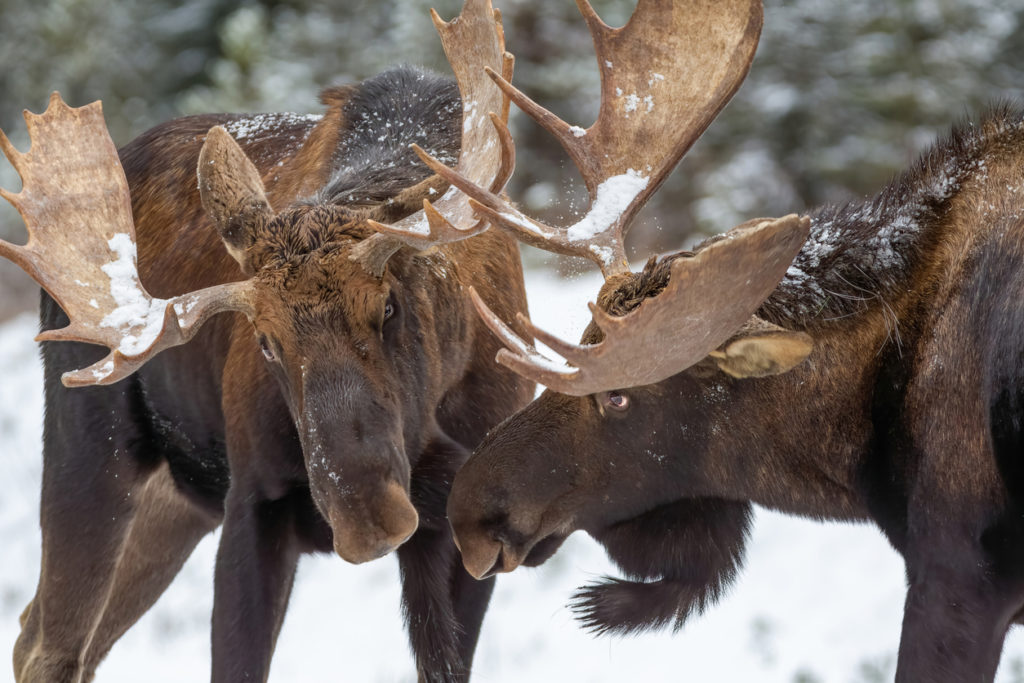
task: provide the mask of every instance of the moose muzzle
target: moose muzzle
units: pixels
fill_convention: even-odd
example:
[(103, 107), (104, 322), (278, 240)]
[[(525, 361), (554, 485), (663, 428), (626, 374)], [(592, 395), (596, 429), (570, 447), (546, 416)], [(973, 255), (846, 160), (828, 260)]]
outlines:
[(333, 531), (335, 552), (344, 560), (356, 564), (376, 559), (390, 553), (407, 540), (417, 529), (419, 517), (404, 488), (395, 481), (389, 481), (374, 493), (368, 496), (352, 496), (332, 501), (327, 512), (328, 520)]

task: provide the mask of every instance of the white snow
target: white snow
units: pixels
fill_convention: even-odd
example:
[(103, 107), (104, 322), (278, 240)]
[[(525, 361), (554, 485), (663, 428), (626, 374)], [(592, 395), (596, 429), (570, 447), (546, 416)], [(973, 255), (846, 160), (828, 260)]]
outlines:
[[(862, 683), (892, 679), (900, 627), (904, 586), (902, 562), (873, 527), (817, 523), (759, 510), (741, 577), (720, 603), (677, 633), (661, 632), (626, 638), (594, 638), (579, 629), (565, 606), (573, 589), (606, 574), (620, 576), (595, 543), (578, 533), (544, 566), (499, 576), (475, 660), (473, 680), (479, 683), (643, 681), (657, 683), (680, 681)], [(397, 562), (391, 557), (354, 567), (331, 555), (303, 558), (271, 671), (270, 682), (327, 683), (343, 679), (370, 683), (415, 682), (415, 671), (400, 618)], [(18, 616), (35, 591), (39, 565), (40, 438), (42, 414), (42, 373), (32, 338), (37, 331), (34, 316), (22, 316), (0, 327), (0, 454), (5, 472), (0, 481), (0, 650), (8, 659), (18, 632)], [(208, 680), (213, 566), (218, 535), (205, 538), (162, 599), (118, 642), (96, 676), (100, 683), (176, 683)], [(589, 318), (585, 303), (596, 295), (600, 279), (595, 273), (569, 282), (548, 273), (527, 276), (532, 315), (537, 325), (575, 341)], [(1013, 629), (1006, 643), (998, 682), (1017, 682), (1024, 665), (1024, 629)], [(9, 658), (0, 668), (0, 683), (13, 682)]]
[(576, 137), (582, 137), (586, 135), (586, 129), (576, 125), (573, 125), (569, 127), (570, 132)]
[(195, 306), (199, 303), (200, 297), (196, 295), (192, 294), (183, 299), (177, 299), (173, 305), (174, 310), (176, 315), (180, 318), (190, 313)]
[(477, 101), (468, 101), (463, 106), (463, 132), (465, 133), (471, 130), (476, 124), (474, 120), (478, 106)]
[(590, 245), (589, 247), (590, 251), (597, 255), (605, 265), (610, 265), (614, 258), (614, 253), (612, 249), (606, 246)]
[(567, 238), (572, 241), (584, 241), (609, 229), (642, 191), (648, 186), (649, 178), (630, 168), (626, 173), (611, 177), (598, 185), (596, 197), (584, 218), (567, 229)]
[(123, 335), (118, 349), (127, 356), (137, 355), (148, 349), (162, 330), (167, 300), (149, 297), (141, 287), (138, 277), (136, 262), (136, 245), (128, 233), (117, 233), (108, 242), (110, 249), (117, 255), (117, 259), (102, 266), (101, 270), (110, 278), (110, 294), (117, 306), (100, 321), (99, 326), (115, 328)]
[(223, 126), (237, 141), (261, 138), (272, 134), (284, 127), (289, 127), (304, 122), (318, 122), (323, 116), (310, 114), (306, 115), (290, 113), (268, 113), (259, 114), (225, 123)]
[(97, 380), (102, 380), (109, 376), (114, 371), (114, 364), (113, 360), (109, 360), (98, 368), (93, 370), (92, 373), (93, 377)]

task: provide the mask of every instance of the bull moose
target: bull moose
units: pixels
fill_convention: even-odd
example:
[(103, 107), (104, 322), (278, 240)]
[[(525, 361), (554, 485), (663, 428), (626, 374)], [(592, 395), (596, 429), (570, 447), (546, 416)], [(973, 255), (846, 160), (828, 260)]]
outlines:
[(478, 310), (505, 344), (497, 361), (549, 388), (542, 396), (490, 432), (456, 477), (447, 506), (467, 571), (480, 579), (547, 560), (571, 531), (584, 529), (598, 541), (626, 575), (582, 587), (572, 602), (584, 624), (596, 632), (629, 633), (682, 622), (714, 602), (738, 571), (754, 503), (815, 519), (873, 520), (904, 559), (908, 586), (896, 675), (898, 681), (992, 681), (1008, 627), (1024, 617), (1024, 341), (1024, 108), (1005, 104), (955, 129), (872, 199), (773, 220), (752, 220), (693, 249), (650, 260), (640, 272), (629, 272), (621, 242), (632, 217), (736, 88), (746, 73), (760, 32), (761, 1), (695, 2), (643, 0), (622, 29), (608, 28), (584, 5), (602, 74), (601, 116), (589, 130), (568, 125), (498, 78), (504, 92), (558, 139), (579, 167), (593, 200), (589, 214), (569, 228), (543, 225), (457, 172), (444, 173), (489, 219), (536, 245), (592, 258), (606, 275), (580, 346), (516, 320), (569, 363), (552, 362), (505, 324), (510, 320), (477, 297)]
[(493, 584), (477, 582), (463, 570), (445, 516), (445, 500), (455, 471), (489, 428), (531, 399), (534, 384), (492, 363), (498, 344), (478, 319), (464, 290), (471, 286), (506, 317), (526, 310), (517, 242), (477, 221), (463, 194), (432, 174), (409, 147), (412, 142), (498, 192), (510, 175), (486, 112), (508, 112), (508, 101), (481, 69), (485, 65), (511, 75), (499, 18), (486, 0), (467, 0), (461, 15), (447, 24), (433, 15), (456, 80), (403, 66), (353, 86), (325, 90), (323, 115), (201, 115), (171, 121), (146, 132), (117, 152), (107, 133), (99, 103), (72, 110), (55, 94), (45, 114), (25, 116), (33, 146), (23, 155), (1, 134), (0, 147), (24, 180), (20, 194), (0, 191), (23, 214), (30, 235), (25, 247), (0, 242), (0, 253), (20, 265), (44, 287), (41, 314), (46, 403), (41, 521), (43, 544), (39, 588), (25, 612), (14, 654), (15, 678), (22, 683), (87, 682), (114, 643), (159, 597), (203, 535), (224, 524), (216, 564), (212, 635), (212, 681), (266, 680), (300, 553), (333, 550), (348, 562), (368, 562), (396, 550), (403, 584), (402, 605), (421, 681), (465, 681)]

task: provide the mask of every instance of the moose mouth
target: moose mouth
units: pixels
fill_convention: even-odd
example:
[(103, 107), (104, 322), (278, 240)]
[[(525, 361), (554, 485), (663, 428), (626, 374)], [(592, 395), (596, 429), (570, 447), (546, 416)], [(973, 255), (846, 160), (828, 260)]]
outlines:
[(560, 533), (552, 533), (539, 541), (531, 548), (522, 562), (523, 566), (532, 567), (539, 566), (544, 563), (554, 555), (566, 539), (568, 535)]
[(482, 580), (500, 573), (508, 573), (520, 566), (535, 567), (541, 565), (553, 556), (566, 538), (565, 534), (552, 533), (534, 544), (524, 553), (514, 551), (508, 544), (502, 543), (498, 544), (497, 552), (492, 566), (477, 578)]

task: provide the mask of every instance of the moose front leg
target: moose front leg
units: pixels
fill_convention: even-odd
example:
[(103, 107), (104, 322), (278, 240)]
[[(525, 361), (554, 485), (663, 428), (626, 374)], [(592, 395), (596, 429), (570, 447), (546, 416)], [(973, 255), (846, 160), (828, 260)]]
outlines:
[(494, 585), (494, 580), (475, 581), (463, 568), (445, 513), (446, 501), (454, 471), (469, 454), (465, 449), (442, 434), (433, 440), (418, 461), (412, 473), (411, 496), (420, 516), (420, 526), (414, 535), (397, 550), (401, 574), (403, 610), (415, 659), (420, 683), (451, 683), (467, 681), (481, 625)]
[(485, 581), (475, 581), (463, 569), (449, 531), (420, 528), (398, 551), (402, 582), (403, 610), (416, 663), (419, 683), (460, 683), (467, 680), (482, 621), (494, 584), (493, 578)]
[[(77, 683), (84, 675), (83, 660), (109, 599), (111, 587), (121, 559), (123, 545), (136, 511), (136, 500), (151, 468), (146, 462), (146, 445), (130, 420), (130, 386), (70, 391), (53, 388), (62, 369), (81, 359), (80, 348), (59, 351), (46, 346), (45, 366), (47, 383), (51, 396), (44, 424), (42, 499), (40, 509), (42, 556), (37, 592), (22, 616), (22, 628), (13, 652), (15, 679), (21, 683)], [(44, 300), (43, 319), (46, 326), (62, 327), (68, 320)]]
[(978, 543), (951, 543), (949, 537), (911, 544), (918, 549), (907, 553), (908, 594), (906, 598), (896, 677), (897, 683), (910, 683), (920, 681), (967, 681), (982, 683), (993, 681), (998, 664), (1005, 636), (1024, 595), (1019, 581), (1012, 587), (990, 570), (991, 562)]
[(262, 499), (251, 489), (238, 483), (235, 479), (228, 493), (222, 535), (216, 562), (214, 606), (212, 628), (212, 679), (214, 683), (258, 682), (267, 680), (271, 658), (290, 595), (299, 553), (294, 530), (294, 516), (290, 498), (274, 501)]
[(220, 522), (220, 517), (194, 505), (178, 492), (168, 467), (164, 464), (149, 479), (136, 498), (136, 512), (122, 550), (105, 609), (92, 637), (83, 665), (83, 682), (92, 681), (97, 667), (115, 643), (156, 601), (175, 577), (202, 537), (214, 530)]

